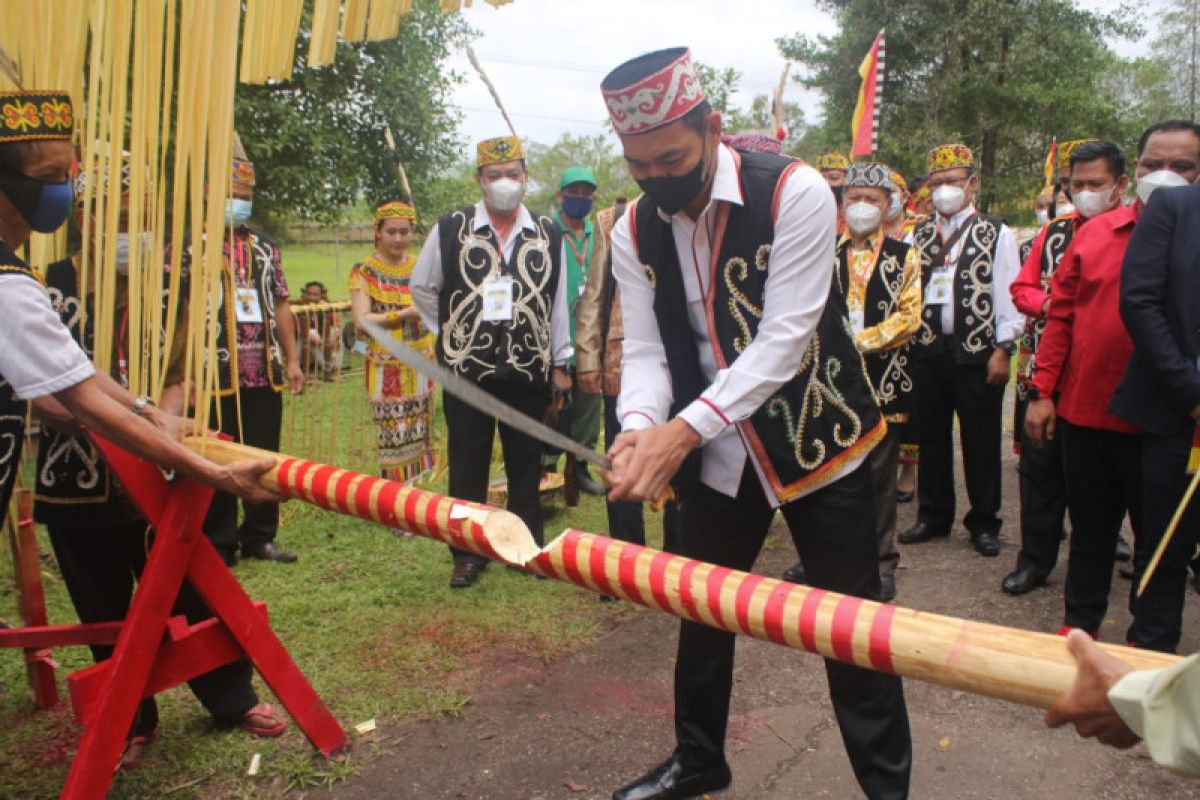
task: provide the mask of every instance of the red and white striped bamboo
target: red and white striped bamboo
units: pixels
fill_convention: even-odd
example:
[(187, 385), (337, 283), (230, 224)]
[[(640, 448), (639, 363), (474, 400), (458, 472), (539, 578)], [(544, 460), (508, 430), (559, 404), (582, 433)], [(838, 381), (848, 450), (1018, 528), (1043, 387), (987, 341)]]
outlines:
[[(220, 463), (269, 456), (279, 463), (262, 481), (286, 496), (392, 527), (402, 527), (496, 560), (727, 631), (769, 641), (847, 663), (1046, 709), (1067, 691), (1075, 674), (1075, 663), (1061, 637), (912, 610), (742, 572), (571, 529), (539, 551), (521, 520), (509, 513), (346, 470), (210, 439), (188, 440), (195, 450)], [(1140, 670), (1166, 667), (1179, 661), (1177, 656), (1103, 644), (1102, 648)]]

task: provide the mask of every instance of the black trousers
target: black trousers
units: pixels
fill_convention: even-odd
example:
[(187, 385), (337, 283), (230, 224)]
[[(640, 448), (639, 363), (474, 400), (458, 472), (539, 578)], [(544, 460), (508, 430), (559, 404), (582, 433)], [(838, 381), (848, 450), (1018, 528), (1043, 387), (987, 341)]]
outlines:
[(943, 336), (934, 346), (934, 352), (924, 354), (915, 365), (916, 397), (920, 415), (919, 433), (920, 467), (918, 520), (939, 530), (949, 531), (955, 521), (955, 499), (953, 424), (956, 415), (959, 421), (964, 475), (970, 508), (964, 519), (965, 526), (971, 534), (998, 533), (1002, 524), (998, 515), (1001, 499), (1001, 423), (1004, 387), (986, 384), (986, 364), (956, 364), (952, 339)]
[[(606, 510), (610, 536), (616, 539), (645, 546), (645, 533), (642, 503), (628, 501), (611, 501), (606, 499)], [(670, 502), (663, 507), (663, 550), (667, 552), (678, 553), (680, 545), (681, 525), (678, 503)], [(621, 429), (616, 410), (618, 398), (605, 395), (603, 399), (605, 450), (610, 450), (616, 437)]]
[(1024, 430), (1024, 412), (1027, 402), (1018, 400), (1017, 425), (1014, 435), (1021, 444), (1018, 464), (1020, 507), (1021, 547), (1017, 561), (1017, 569), (1032, 568), (1047, 576), (1057, 564), (1066, 510), (1066, 484), (1061, 435), (1045, 441), (1042, 447), (1035, 447)]
[[(77, 521), (66, 523), (61, 520), (46, 524), (49, 538), (71, 599), (81, 622), (88, 623), (120, 620), (127, 617), (136, 580), (144, 569), (147, 557), (147, 522), (132, 510), (123, 508), (115, 501), (105, 505), (82, 506)], [(213, 717), (223, 721), (234, 721), (259, 702), (251, 684), (251, 666), (248, 660), (237, 660), (189, 681), (192, 692)], [(182, 614), (193, 624), (212, 617), (212, 613), (192, 587), (185, 580), (173, 608), (173, 613)], [(141, 701), (129, 736), (148, 735), (158, 726), (158, 711), (153, 697)], [(91, 646), (94, 659), (98, 662), (109, 658), (113, 650), (112, 645)]]
[[(486, 502), (493, 440), (498, 425), (508, 486), (507, 509), (522, 519), (539, 545), (543, 545), (543, 528), (539, 490), (542, 468), (542, 444), (537, 440), (506, 425), (462, 402), (449, 393), (443, 393), (443, 406), (448, 439), (449, 481), (448, 489), (450, 496), (477, 502)], [(542, 419), (549, 399), (548, 389), (517, 381), (483, 380), (480, 386), (507, 404), (536, 419)], [(487, 559), (459, 549), (450, 547), (454, 563), (487, 563)]]
[[(1143, 595), (1133, 601), (1134, 620), (1127, 634), (1128, 641), (1141, 647), (1166, 652), (1175, 652), (1180, 638), (1188, 565), (1195, 556), (1200, 537), (1200, 503), (1194, 498), (1183, 515), (1177, 529)], [(1185, 474), (1193, 431), (1189, 425), (1185, 432), (1172, 437), (1143, 436), (1141, 455), (1143, 490), (1142, 535), (1136, 538), (1134, 588), (1139, 584), (1146, 567), (1163, 536), (1192, 476)]]
[[(1099, 631), (1107, 611), (1117, 543), (1123, 522), (1128, 513), (1136, 542), (1141, 541), (1142, 499), (1141, 452), (1140, 436), (1074, 425), (1059, 417), (1057, 425), (1064, 458), (1067, 501), (1071, 524), (1065, 592), (1064, 624), (1093, 632)], [(1136, 583), (1131, 588), (1131, 600)]]
[[(238, 425), (238, 398), (232, 395), (215, 399), (212, 411), (212, 423), (216, 424), (218, 403), (221, 411), (220, 430), (243, 444), (275, 452), (279, 451), (283, 410), (282, 394), (269, 387), (240, 388), (241, 426)], [(256, 503), (242, 501), (244, 516), (240, 526), (238, 522), (238, 499), (229, 493), (217, 492), (213, 497), (203, 530), (223, 557), (235, 554), (240, 543), (243, 550), (271, 542), (275, 539), (279, 520), (279, 504), (274, 502)]]
[[(864, 464), (849, 475), (781, 508), (812, 586), (873, 599), (879, 598), (880, 585), (869, 468)], [(826, 671), (833, 706), (854, 773), (868, 798), (906, 798), (911, 768), (911, 738), (901, 678), (827, 660)], [(685, 764), (700, 767), (722, 762), (732, 684), (735, 636), (694, 622), (681, 622), (675, 674), (675, 723), (678, 754)], [(702, 485), (682, 503), (683, 531), (681, 555), (740, 570), (751, 570), (766, 536), (775, 512), (766, 502), (754, 468), (747, 464), (736, 500)]]
[(896, 501), (899, 459), (902, 434), (901, 423), (894, 427), (890, 425), (884, 438), (870, 453), (867, 461), (871, 476), (872, 488), (875, 503), (874, 516), (878, 550), (878, 567), (881, 574), (887, 573), (895, 574), (900, 558), (895, 542), (895, 533), (897, 517), (897, 505)]

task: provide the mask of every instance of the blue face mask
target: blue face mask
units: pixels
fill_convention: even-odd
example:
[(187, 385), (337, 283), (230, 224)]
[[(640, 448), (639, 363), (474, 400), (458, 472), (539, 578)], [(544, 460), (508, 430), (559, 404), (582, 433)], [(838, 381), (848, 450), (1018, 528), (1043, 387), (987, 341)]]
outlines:
[(245, 224), (251, 216), (252, 210), (252, 201), (238, 198), (228, 198), (226, 205), (226, 224), (232, 227), (236, 228)]
[(590, 197), (564, 195), (562, 199), (562, 209), (564, 214), (574, 219), (584, 219), (590, 212), (593, 206), (594, 199)]
[(71, 210), (73, 199), (73, 189), (70, 180), (52, 183), (38, 180), (22, 174), (0, 173), (0, 189), (34, 231), (48, 233), (55, 231), (65, 222)]

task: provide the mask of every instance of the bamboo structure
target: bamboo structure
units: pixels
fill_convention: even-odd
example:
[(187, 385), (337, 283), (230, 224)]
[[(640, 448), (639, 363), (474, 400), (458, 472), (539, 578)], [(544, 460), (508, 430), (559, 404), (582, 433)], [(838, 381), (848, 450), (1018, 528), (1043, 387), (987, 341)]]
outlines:
[[(540, 550), (523, 524), (513, 514), (339, 468), (196, 436), (185, 441), (191, 448), (220, 463), (272, 457), (278, 465), (263, 476), (262, 483), (285, 496), (390, 527), (400, 527), (495, 560), (729, 632), (753, 637), (854, 665), (1045, 709), (1068, 691), (1077, 667), (1062, 637), (907, 609), (729, 569), (576, 530), (569, 530)], [(1102, 649), (1139, 669), (1156, 669), (1178, 663), (1178, 656), (1104, 644)]]

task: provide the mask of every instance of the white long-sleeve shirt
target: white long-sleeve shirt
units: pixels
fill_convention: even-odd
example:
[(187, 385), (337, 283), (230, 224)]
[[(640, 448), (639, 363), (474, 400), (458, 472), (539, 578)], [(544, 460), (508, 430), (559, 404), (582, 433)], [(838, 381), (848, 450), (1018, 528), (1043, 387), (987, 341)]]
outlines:
[(1134, 732), (1145, 740), (1149, 753), (1156, 763), (1172, 769), (1192, 774), (1200, 774), (1200, 659), (1193, 655), (1174, 666), (1165, 669), (1129, 672), (1108, 691), (1108, 698), (1117, 713)]
[[(718, 492), (736, 497), (747, 458), (753, 464), (770, 504), (778, 507), (779, 501), (735, 423), (746, 420), (775, 392), (796, 374), (807, 346), (824, 310), (833, 274), (837, 206), (827, 185), (816, 170), (804, 166), (792, 172), (781, 190), (764, 294), (763, 315), (754, 340), (726, 369), (718, 370), (706, 318), (704, 296), (710, 289), (711, 246), (719, 203), (743, 204), (738, 171), (730, 150), (720, 146), (710, 202), (694, 223), (684, 212), (668, 217), (678, 255), (688, 307), (688, 316), (708, 388), (679, 414), (702, 437), (701, 481)], [(622, 378), (617, 410), (623, 430), (636, 430), (666, 423), (673, 398), (669, 369), (653, 306), (654, 288), (635, 254), (630, 235), (631, 210), (613, 227), (613, 275), (619, 282), (624, 327)], [(844, 465), (834, 478), (847, 474), (862, 462), (862, 456)]]
[[(1021, 264), (1018, 245), (1010, 228), (1002, 224), (997, 241), (992, 276), (992, 294), (994, 306), (995, 342), (1012, 342), (1019, 338), (1024, 328), (1024, 318), (1016, 308), (1011, 298), (1010, 287), (1020, 272)], [(963, 209), (949, 218), (937, 214), (936, 221), (943, 237), (949, 239), (976, 211), (973, 205), (969, 204)], [(943, 334), (952, 334), (954, 330), (954, 316), (957, 306), (956, 301), (941, 304), (940, 319)], [(965, 246), (966, 235), (958, 239), (951, 251), (946, 254), (945, 263), (955, 263)]]
[[(436, 223), (430, 231), (416, 262), (410, 282), (410, 288), (414, 302), (427, 329), (435, 333), (439, 330), (438, 298), (444, 284), (444, 274), (441, 262), (439, 227)], [(564, 243), (560, 252), (560, 272), (551, 309), (550, 330), (551, 359), (554, 366), (568, 365), (573, 352), (570, 341), (570, 327), (567, 303), (566, 252)], [(482, 199), (475, 207), (474, 225), (477, 231), (490, 227), (500, 241), (503, 260), (510, 261), (519, 232), (525, 230), (537, 230), (533, 218), (524, 205), (520, 207), (515, 223), (505, 238), (501, 238), (500, 232), (493, 223)]]
[(0, 348), (0, 374), (12, 387), (18, 399), (33, 399), (56, 393), (75, 385), (90, 377), (95, 371), (91, 361), (74, 340), (53, 308), (46, 290), (35, 281), (23, 275), (7, 274), (0, 276)]

